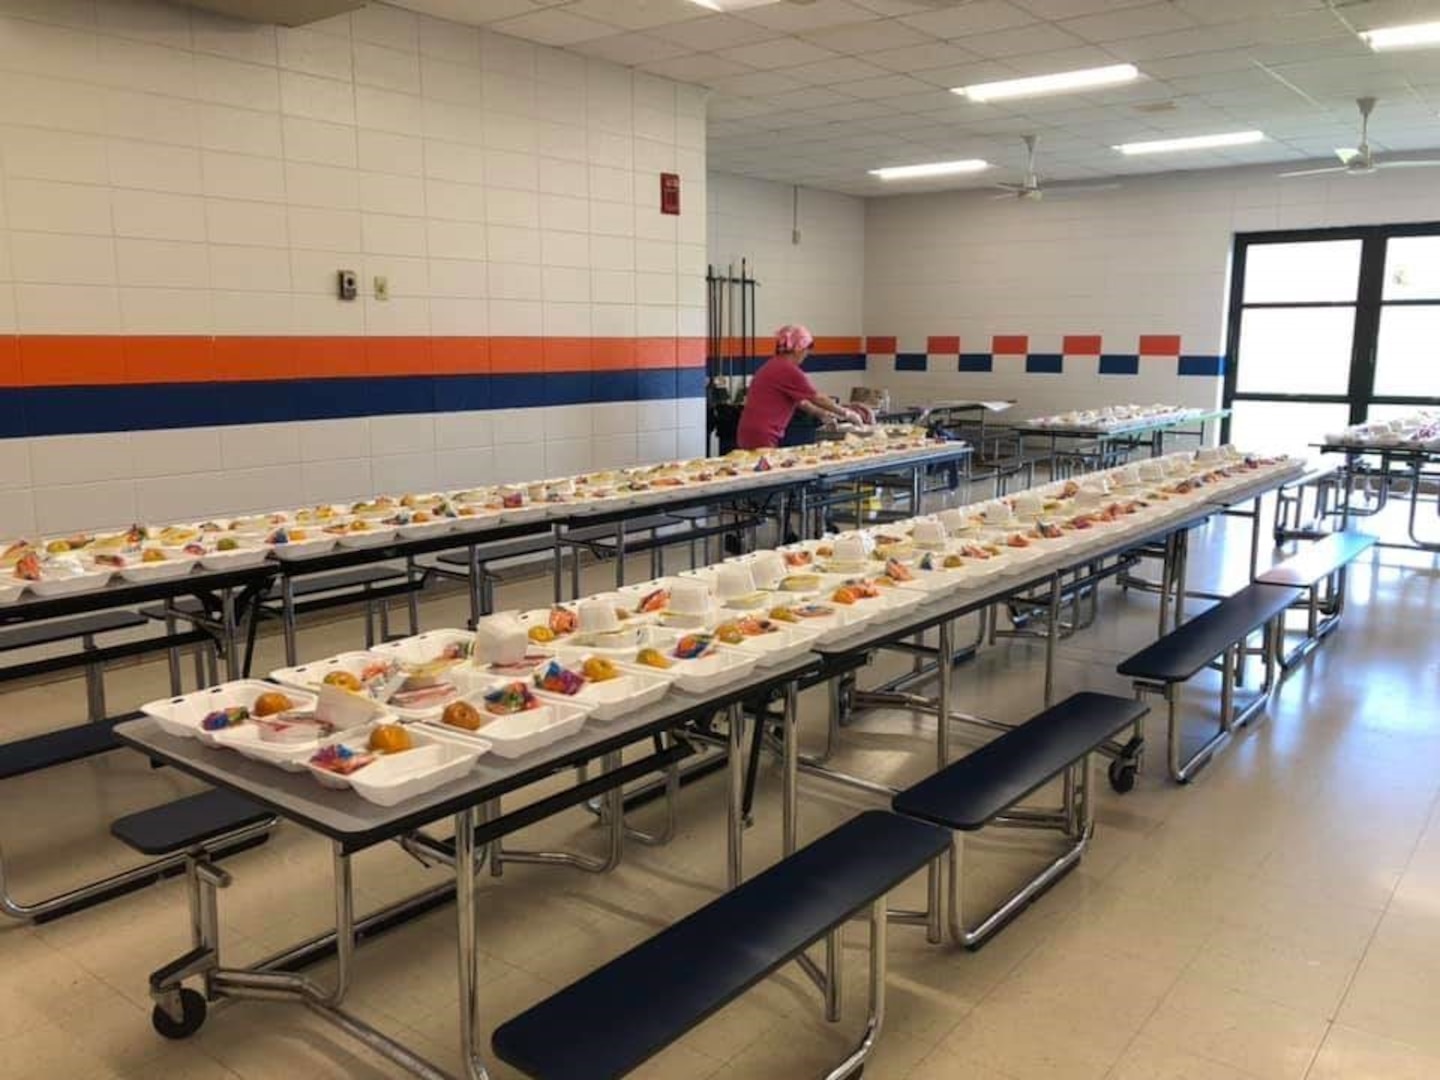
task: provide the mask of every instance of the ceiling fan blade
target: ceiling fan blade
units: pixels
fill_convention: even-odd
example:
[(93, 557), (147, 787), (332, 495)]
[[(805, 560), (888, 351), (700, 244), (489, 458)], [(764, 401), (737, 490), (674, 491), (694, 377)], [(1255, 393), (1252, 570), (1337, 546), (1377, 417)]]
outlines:
[(1026, 190), (1025, 185), (1007, 182), (997, 182), (991, 185), (995, 189), (1011, 193), (1021, 193)]
[(1280, 178), (1292, 178), (1345, 173), (1350, 170), (1345, 166), (1303, 170), (1291, 171), (1278, 174)]
[(1063, 197), (1073, 194), (1081, 194), (1093, 192), (1119, 189), (1125, 186), (1118, 182), (1105, 182), (1107, 183), (1067, 184), (1060, 186), (1047, 187), (1046, 192), (1048, 196)]
[(1354, 148), (1336, 148), (1335, 153), (1338, 158), (1343, 164), (1348, 166), (1353, 160), (1361, 156), (1361, 150)]
[(1015, 192), (1006, 192), (990, 196), (991, 201), (1015, 201), (1022, 197), (1022, 193), (1017, 191)]

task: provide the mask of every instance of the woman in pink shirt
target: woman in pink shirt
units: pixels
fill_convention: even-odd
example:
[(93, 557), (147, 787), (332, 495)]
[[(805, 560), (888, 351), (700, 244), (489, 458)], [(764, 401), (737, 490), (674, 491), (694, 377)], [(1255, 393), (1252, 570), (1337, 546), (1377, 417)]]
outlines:
[(816, 417), (831, 415), (854, 422), (858, 420), (857, 415), (817, 389), (801, 368), (814, 342), (813, 335), (804, 326), (786, 325), (775, 333), (775, 353), (759, 370), (750, 385), (737, 429), (736, 444), (741, 449), (759, 449), (779, 447), (797, 408)]

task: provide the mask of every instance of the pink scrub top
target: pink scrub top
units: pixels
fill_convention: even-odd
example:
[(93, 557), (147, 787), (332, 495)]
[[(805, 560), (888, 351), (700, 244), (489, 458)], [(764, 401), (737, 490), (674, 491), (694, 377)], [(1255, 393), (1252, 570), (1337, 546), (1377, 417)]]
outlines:
[(737, 447), (744, 449), (778, 448), (799, 403), (817, 396), (817, 390), (802, 368), (790, 359), (776, 356), (769, 359), (758, 371), (749, 388), (737, 431)]

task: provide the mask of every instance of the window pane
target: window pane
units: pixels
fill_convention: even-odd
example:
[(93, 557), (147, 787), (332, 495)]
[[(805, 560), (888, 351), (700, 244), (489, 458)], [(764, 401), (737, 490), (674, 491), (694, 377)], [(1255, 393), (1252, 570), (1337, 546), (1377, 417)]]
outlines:
[(1368, 408), (1365, 422), (1376, 422), (1398, 420), (1410, 418), (1424, 407), (1410, 404), (1371, 404)]
[(1254, 309), (1243, 312), (1237, 368), (1237, 390), (1246, 393), (1347, 394), (1354, 324), (1353, 307), (1314, 309)]
[(1337, 301), (1354, 302), (1357, 298), (1362, 241), (1358, 239), (1277, 244), (1252, 244), (1247, 247), (1243, 302), (1248, 303), (1305, 302)]
[(1440, 306), (1419, 306), (1386, 307), (1382, 310), (1377, 352), (1377, 365), (1374, 393), (1378, 396), (1440, 397)]
[(1383, 298), (1387, 300), (1440, 299), (1440, 236), (1418, 236), (1414, 237), (1393, 237), (1388, 240)]
[(1288, 453), (1305, 457), (1311, 444), (1320, 443), (1326, 434), (1342, 431), (1348, 424), (1349, 406), (1344, 404), (1310, 404), (1279, 402), (1235, 401), (1232, 406), (1230, 441), (1243, 450), (1267, 453)]

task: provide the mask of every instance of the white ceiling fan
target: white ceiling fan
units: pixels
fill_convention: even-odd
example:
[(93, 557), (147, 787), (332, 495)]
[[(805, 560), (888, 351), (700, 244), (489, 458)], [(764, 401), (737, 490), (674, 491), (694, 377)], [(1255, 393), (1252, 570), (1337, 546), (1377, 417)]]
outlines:
[(1004, 193), (991, 197), (996, 200), (1017, 199), (1024, 201), (1041, 201), (1048, 194), (1066, 195), (1083, 192), (1114, 189), (1120, 186), (1116, 183), (1068, 185), (1061, 188), (1049, 189), (1041, 182), (1036, 169), (1038, 135), (1028, 134), (1021, 137), (1028, 153), (1025, 173), (1022, 183), (999, 182), (992, 186)]
[(1368, 140), (1368, 124), (1378, 100), (1373, 97), (1362, 97), (1356, 100), (1361, 116), (1361, 137), (1357, 148), (1337, 148), (1335, 152), (1342, 165), (1280, 173), (1281, 178), (1289, 178), (1336, 174), (1346, 174), (1354, 176), (1369, 175), (1381, 169), (1413, 167), (1440, 167), (1440, 159), (1418, 159), (1377, 161)]

